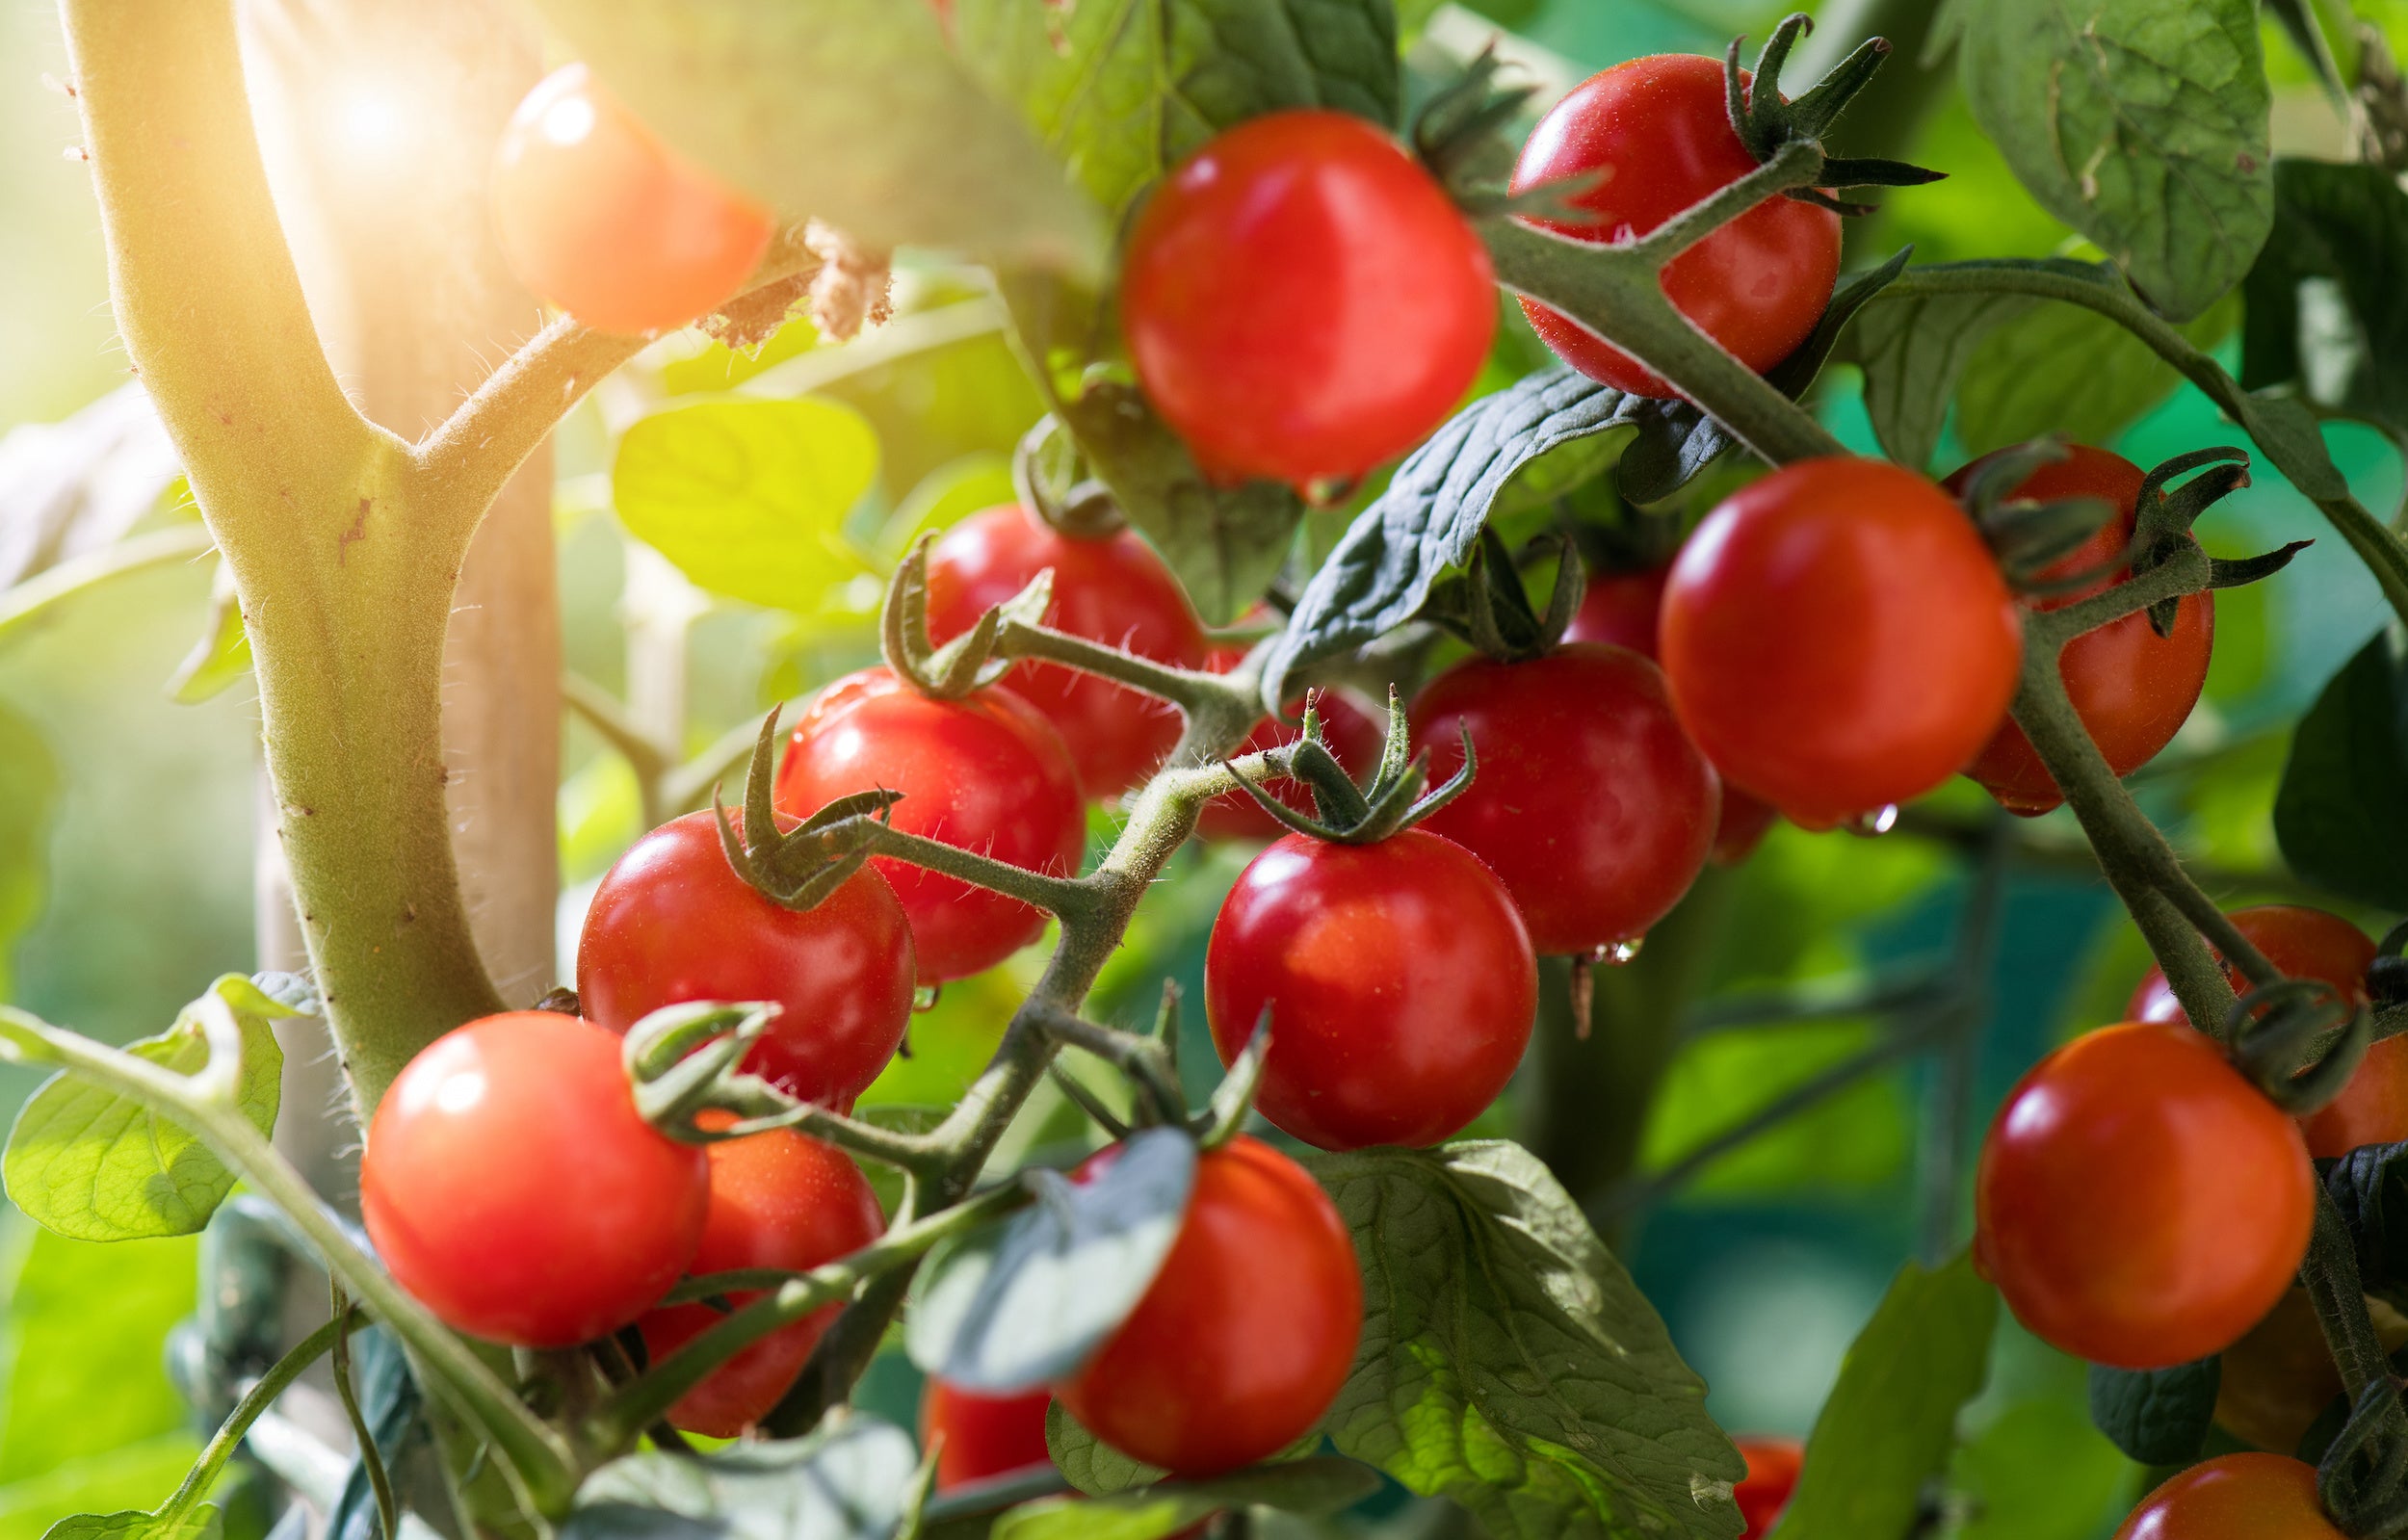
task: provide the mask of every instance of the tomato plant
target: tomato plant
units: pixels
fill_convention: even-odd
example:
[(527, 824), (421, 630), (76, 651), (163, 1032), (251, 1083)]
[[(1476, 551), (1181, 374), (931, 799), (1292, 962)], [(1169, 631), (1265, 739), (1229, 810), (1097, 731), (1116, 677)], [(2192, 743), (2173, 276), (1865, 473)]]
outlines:
[[(1372, 710), (1343, 690), (1323, 690), (1311, 697), (1331, 753), (1341, 767), (1360, 780), (1377, 761), (1382, 745), (1382, 727)], [(1272, 839), (1282, 830), (1277, 820), (1243, 792), (1226, 793), (1204, 805), (1198, 817), (1198, 833), (1210, 840)], [(1237, 747), (1238, 755), (1263, 752), (1293, 742), (1299, 733), (1265, 718)], [(1266, 788), (1280, 801), (1299, 812), (1310, 812), (1310, 793), (1303, 784), (1284, 779)], [(1211, 662), (1219, 668), (1233, 666), (1240, 656), (1217, 649)], [(1307, 703), (1301, 695), (1289, 704), (1290, 713), (1300, 717)]]

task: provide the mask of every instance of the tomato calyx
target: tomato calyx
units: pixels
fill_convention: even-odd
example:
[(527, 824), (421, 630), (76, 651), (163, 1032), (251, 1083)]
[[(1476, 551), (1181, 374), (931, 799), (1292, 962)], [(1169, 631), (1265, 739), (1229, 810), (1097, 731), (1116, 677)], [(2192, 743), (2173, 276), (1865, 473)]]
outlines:
[[(1462, 573), (1451, 575), (1434, 586), (1418, 617), (1436, 625), (1498, 662), (1526, 662), (1548, 654), (1560, 642), (1579, 610), (1586, 588), (1586, 573), (1569, 535), (1546, 534), (1527, 542), (1519, 561), (1493, 529), (1484, 525)], [(1534, 610), (1523, 586), (1519, 567), (1552, 556), (1559, 559), (1545, 613)]]
[[(1886, 39), (1872, 38), (1862, 43), (1794, 103), (1781, 96), (1778, 78), (1796, 40), (1813, 30), (1810, 16), (1796, 12), (1778, 23), (1759, 53), (1753, 75), (1739, 64), (1743, 38), (1734, 38), (1725, 58), (1726, 101), (1732, 128), (1758, 162), (1768, 162), (1785, 146), (1798, 142), (1819, 145), (1823, 135), (1845, 108), (1864, 90), (1892, 49)], [(1871, 214), (1874, 206), (1834, 198), (1829, 189), (1866, 187), (1911, 187), (1942, 180), (1946, 173), (1889, 159), (1825, 157), (1814, 185), (1787, 190), (1783, 196), (1846, 216)]]
[(1300, 835), (1331, 843), (1362, 845), (1374, 844), (1417, 823), (1449, 803), (1470, 786), (1478, 766), (1468, 727), (1462, 734), (1463, 765), (1441, 786), (1428, 789), (1428, 755), (1411, 750), (1406, 714), (1392, 685), (1382, 757), (1370, 786), (1358, 788), (1324, 742), (1317, 696), (1308, 692), (1301, 737), (1290, 744), (1264, 752), (1269, 768), (1262, 779), (1292, 778), (1307, 786), (1314, 799), (1315, 815), (1308, 815), (1280, 800), (1260, 782), (1226, 758), (1219, 763), (1272, 819)]
[(1020, 502), (1055, 531), (1072, 539), (1107, 539), (1127, 527), (1127, 518), (1110, 486), (1094, 474), (1076, 441), (1059, 417), (1049, 413), (1025, 433), (1012, 454), (1011, 478)]
[(743, 830), (736, 828), (715, 787), (712, 805), (722, 849), (731, 865), (747, 885), (781, 906), (798, 911), (811, 910), (860, 871), (872, 853), (873, 828), (903, 796), (898, 791), (875, 790), (836, 798), (792, 828), (781, 828), (773, 802), (775, 752), (781, 705), (766, 716), (747, 772)]
[(2278, 1107), (2294, 1117), (2312, 1114), (2340, 1095), (2359, 1067), (2372, 1039), (2372, 1015), (2327, 979), (2292, 977), (2244, 993), (2225, 1021), (2225, 1036), (2235, 1064)]
[(1052, 568), (1041, 571), (1012, 598), (984, 612), (975, 625), (940, 647), (933, 643), (929, 621), (929, 563), (933, 535), (923, 535), (899, 564), (880, 608), (881, 652), (888, 668), (926, 697), (955, 700), (1000, 680), (1013, 664), (1001, 653), (1001, 637), (1010, 623), (1038, 626), (1052, 602)]
[(1112, 1111), (1079, 1079), (1064, 1072), (1058, 1061), (1048, 1065), (1048, 1074), (1060, 1089), (1115, 1140), (1126, 1139), (1134, 1131), (1165, 1126), (1181, 1126), (1205, 1153), (1218, 1148), (1241, 1133), (1259, 1092), (1270, 1045), (1270, 1008), (1267, 1005), (1256, 1020), (1246, 1043), (1231, 1060), (1203, 1110), (1189, 1112), (1181, 1087), (1178, 1061), (1183, 995), (1175, 980), (1165, 980), (1155, 1025), (1146, 1034), (1101, 1026), (1061, 1008), (1041, 1011), (1038, 1023), (1058, 1044), (1081, 1049), (1113, 1063), (1131, 1086), (1131, 1111), (1125, 1118)]
[(2041, 467), (2067, 459), (2071, 450), (2061, 436), (2050, 435), (2002, 450), (1978, 461), (1966, 479), (1961, 502), (1997, 558), (2012, 590), (2025, 598), (2041, 598), (2075, 592), (2111, 576), (2133, 558), (2130, 550), (2120, 550), (2101, 564), (2070, 574), (2048, 576), (2050, 569), (2098, 533), (2117, 511), (2106, 498), (2089, 496), (2039, 499), (2013, 495)]

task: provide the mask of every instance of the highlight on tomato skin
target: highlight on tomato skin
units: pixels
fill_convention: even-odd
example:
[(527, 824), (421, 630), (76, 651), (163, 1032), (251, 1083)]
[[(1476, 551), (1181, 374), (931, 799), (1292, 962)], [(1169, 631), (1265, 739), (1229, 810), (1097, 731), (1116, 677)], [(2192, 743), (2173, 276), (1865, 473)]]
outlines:
[(526, 288), (595, 330), (638, 335), (683, 326), (735, 297), (765, 255), (778, 225), (774, 215), (674, 154), (578, 63), (548, 75), (523, 100), (504, 130), (491, 177), (494, 218), (506, 260)]
[(2149, 1493), (2116, 1531), (2115, 1540), (2344, 1540), (2344, 1532), (2329, 1519), (2319, 1503), (2316, 1468), (2283, 1453), (2239, 1452), (2216, 1456), (2182, 1471)]

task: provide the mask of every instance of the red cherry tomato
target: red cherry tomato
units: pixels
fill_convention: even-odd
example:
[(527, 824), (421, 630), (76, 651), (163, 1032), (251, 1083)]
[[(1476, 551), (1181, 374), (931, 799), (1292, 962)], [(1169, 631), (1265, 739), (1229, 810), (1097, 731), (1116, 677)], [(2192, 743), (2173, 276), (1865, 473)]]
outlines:
[(1634, 650), (1602, 643), (1573, 643), (1532, 661), (1505, 664), (1476, 656), (1450, 668), (1426, 687), (1411, 708), (1414, 739), (1429, 747), (1433, 780), (1451, 775), (1462, 765), (1461, 731), (1468, 727), (1478, 759), (1474, 783), (1423, 824), (1471, 850), (1506, 885), (1540, 953), (1578, 953), (1638, 939), (1685, 895), (1708, 857), (1719, 815), (1717, 779), (1676, 719), (1660, 669)]
[(1053, 1396), (1045, 1390), (1011, 1396), (990, 1396), (963, 1390), (946, 1381), (932, 1378), (927, 1382), (919, 1413), (923, 1449), (943, 1439), (936, 1457), (935, 1488), (938, 1492), (1035, 1468), (1050, 1468), (1052, 1462), (1045, 1432), (1046, 1415)]
[[(706, 1146), (710, 1164), (709, 1204), (700, 1243), (687, 1270), (694, 1277), (753, 1267), (803, 1271), (845, 1257), (882, 1236), (885, 1222), (874, 1191), (854, 1162), (839, 1149), (788, 1130), (774, 1130)], [(788, 1390), (842, 1306), (831, 1304), (757, 1341), (732, 1357), (672, 1405), (667, 1420), (679, 1428), (715, 1437), (736, 1437), (769, 1413)], [(707, 1302), (655, 1308), (639, 1320), (648, 1359), (657, 1364), (723, 1317)], [(726, 1296), (737, 1306), (761, 1296), (748, 1290)]]
[(1588, 576), (1583, 597), (1562, 639), (1565, 642), (1606, 642), (1629, 648), (1654, 661), (1658, 656), (1658, 626), (1663, 592), (1670, 572), (1668, 565), (1645, 570), (1599, 572)]
[[(1567, 237), (1601, 243), (1627, 243), (1756, 170), (1758, 165), (1729, 123), (1723, 62), (1694, 55), (1656, 55), (1616, 65), (1581, 84), (1542, 118), (1519, 157), (1510, 187), (1515, 193), (1585, 173), (1605, 173), (1595, 185), (1566, 201), (1590, 216), (1588, 222), (1533, 221)], [(1841, 255), (1841, 221), (1834, 212), (1774, 196), (1675, 257), (1661, 273), (1664, 292), (1681, 314), (1748, 367), (1762, 373), (1795, 350), (1818, 325), (1834, 292)], [(1677, 393), (1665, 380), (1561, 314), (1525, 299), (1522, 306), (1538, 334), (1563, 361), (1591, 378), (1634, 395), (1667, 398)]]
[(875, 871), (862, 870), (809, 912), (785, 909), (747, 885), (725, 858), (712, 813), (681, 816), (643, 837), (621, 857), (596, 890), (579, 942), (577, 979), (581, 1008), (597, 1023), (622, 1034), (652, 1010), (688, 1000), (773, 1001), (783, 1008), (745, 1063), (798, 1099), (846, 1109), (893, 1057), (908, 1024), (916, 977), (911, 929), (888, 881)]
[(2314, 1212), (2314, 1173), (2298, 1130), (2198, 1032), (2162, 1024), (2127, 1023), (2091, 1031), (2042, 1059), (2009, 1094), (1989, 1133), (1977, 1171), (1976, 1260), (2025, 1326), (2058, 1348), (2098, 1364), (2153, 1370), (2188, 1362), (2228, 1346), (2268, 1313), (2290, 1286), (2307, 1246)]
[(732, 299), (759, 264), (777, 226), (774, 215), (673, 154), (578, 63), (546, 76), (518, 106), (504, 132), (493, 172), (493, 203), (502, 248), (516, 276), (534, 293), (597, 331), (641, 333), (682, 326)]
[[(1062, 535), (1018, 505), (1006, 505), (975, 515), (947, 532), (930, 552), (928, 573), (929, 617), (932, 639), (941, 643), (972, 629), (984, 612), (1010, 599), (1046, 568), (1054, 571), (1046, 625), (1183, 669), (1202, 667), (1207, 648), (1201, 625), (1176, 578), (1141, 537), (1127, 530), (1097, 539)], [(1067, 745), (1087, 796), (1104, 800), (1142, 781), (1157, 769), (1178, 741), (1181, 716), (1170, 704), (1105, 679), (1059, 665), (1022, 662), (1002, 681), (1054, 724)]]
[[(2073, 639), (2060, 653), (2060, 674), (2078, 715), (2118, 777), (2127, 774), (2154, 757), (2177, 732), (2199, 699), (2209, 666), (2213, 634), (2212, 594), (2204, 592), (2180, 599), (2172, 636), (2159, 639), (2145, 614), (2133, 614)], [(2105, 566), (2129, 545), (2144, 474), (2139, 467), (2107, 451), (2076, 444), (2066, 459), (2042, 466), (2008, 494), (2039, 501), (2084, 496), (2101, 498), (2115, 507), (2116, 514), (2081, 545), (2045, 569), (2041, 576), (2057, 581)], [(2011, 812), (2034, 817), (2061, 803), (2061, 793), (2019, 726), (2007, 719), (1965, 771)], [(2054, 610), (2104, 590), (2129, 574), (2120, 565), (2081, 589), (2028, 601), (2036, 611)], [(1956, 471), (1945, 484), (1959, 496), (1984, 459)]]
[(1742, 1437), (1734, 1441), (1746, 1462), (1747, 1475), (1733, 1492), (1745, 1526), (1739, 1540), (1756, 1540), (1769, 1533), (1793, 1495), (1800, 1475), (1805, 1453), (1803, 1446), (1794, 1439), (1765, 1437)]
[(1662, 663), (1683, 725), (1723, 776), (1810, 827), (1824, 827), (1929, 792), (1964, 766), (1997, 728), (2016, 687), (2022, 639), (2014, 606), (1988, 549), (1962, 509), (1931, 482), (1882, 461), (1832, 457), (1793, 463), (1734, 493), (1708, 515), (1676, 560), (1664, 597), (1660, 638)]
[(1710, 859), (1724, 867), (1735, 866), (1746, 861), (1780, 817), (1777, 809), (1742, 790), (1726, 784), (1722, 788), (1721, 808)]
[[(1324, 743), (1341, 766), (1359, 781), (1376, 765), (1384, 746), (1385, 718), (1346, 690), (1324, 689), (1314, 692)], [(1198, 834), (1209, 840), (1274, 839), (1284, 832), (1283, 826), (1244, 792), (1217, 796), (1202, 808), (1198, 822)], [(1279, 746), (1300, 737), (1300, 728), (1287, 726), (1265, 718), (1232, 754), (1232, 758)], [(1281, 779), (1265, 787), (1285, 804), (1308, 815), (1315, 810), (1311, 794), (1302, 782)], [(1209, 650), (1205, 666), (1216, 672), (1226, 672), (1244, 659), (1246, 648), (1227, 647)], [(1301, 716), (1302, 694), (1289, 703), (1289, 712)]]
[[(1109, 1446), (1187, 1477), (1213, 1475), (1258, 1461), (1294, 1444), (1320, 1422), (1348, 1377), (1363, 1321), (1362, 1283), (1351, 1239), (1333, 1204), (1302, 1166), (1257, 1140), (1242, 1135), (1200, 1159), (1183, 1227), (1157, 1277), (1129, 1318), (1085, 1365), (1055, 1389), (1069, 1413)], [(1088, 1160), (1080, 1174), (1091, 1177), (1117, 1155), (1111, 1148)]]
[(1266, 1119), (1298, 1138), (1325, 1149), (1433, 1144), (1459, 1131), (1494, 1100), (1522, 1057), (1535, 1011), (1536, 972), (1529, 935), (1505, 887), (1469, 850), (1416, 827), (1370, 845), (1341, 845), (1290, 833), (1267, 848), (1243, 872), (1215, 923), (1204, 970), (1207, 1008), (1216, 1047), (1225, 1065), (1243, 1048), (1267, 1005), (1271, 1010), (1270, 1048), (1256, 1104)]
[[(951, 702), (925, 697), (880, 667), (850, 675), (823, 691), (798, 721), (776, 781), (775, 804), (786, 815), (804, 819), (836, 797), (880, 788), (904, 794), (890, 811), (892, 826), (1035, 871), (1064, 875), (1075, 871), (1084, 849), (1086, 825), (1077, 774), (1057, 732), (1032, 708), (1000, 685)], [(933, 983), (983, 971), (1039, 936), (1046, 916), (1026, 903), (901, 861), (880, 856), (870, 863), (891, 884), (911, 925), (921, 981)]]
[(1211, 473), (1227, 480), (1260, 476), (1299, 485), (1357, 477), (1410, 448), (1443, 421), (1476, 380), (1498, 320), (1493, 274), (1485, 248), (1438, 184), (1377, 126), (1346, 113), (1305, 109), (1260, 116), (1216, 138), (1173, 170), (1148, 201), (1135, 225), (1122, 274), (1121, 318), (1136, 369), (1149, 398)]
[(2344, 1534), (2320, 1509), (2316, 1468), (2296, 1459), (2276, 1453), (2238, 1452), (2219, 1456), (2185, 1470), (2152, 1491), (2117, 1529), (2115, 1540), (2344, 1540)]
[[(2375, 944), (2346, 919), (2305, 905), (2270, 904), (2231, 911), (2230, 920), (2285, 977), (2321, 979), (2336, 985), (2350, 1002), (2364, 1005), (2369, 999), (2365, 978), (2377, 953)], [(2408, 1037), (2392, 1037), (2374, 1043), (2339, 1097), (2299, 1121), (2313, 1158), (2338, 1158), (2360, 1146), (2408, 1140)], [(2127, 1012), (2133, 1020), (2186, 1023), (2186, 1017), (2160, 970), (2153, 965), (2133, 993)], [(2227, 978), (2238, 994), (2251, 987), (2238, 971), (2227, 968)]]
[(589, 1341), (633, 1321), (683, 1273), (703, 1231), (708, 1186), (705, 1153), (657, 1133), (637, 1112), (615, 1035), (589, 1022), (553, 1012), (526, 1011), (485, 1017), (446, 1033), (416, 1056), (389, 1088), (370, 1122), (360, 1172), (362, 1217), (380, 1257), (397, 1281), (449, 1325), (473, 1336), (522, 1347), (563, 1347)]

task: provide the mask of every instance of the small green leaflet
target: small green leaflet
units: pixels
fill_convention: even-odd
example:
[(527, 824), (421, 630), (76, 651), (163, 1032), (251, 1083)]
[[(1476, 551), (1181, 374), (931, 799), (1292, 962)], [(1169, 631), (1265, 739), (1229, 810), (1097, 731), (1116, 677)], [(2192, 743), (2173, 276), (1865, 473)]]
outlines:
[(1047, 1404), (1046, 1436), (1049, 1452), (1061, 1475), (1077, 1491), (1089, 1496), (1106, 1496), (1146, 1486), (1166, 1478), (1168, 1472), (1134, 1459), (1101, 1442), (1056, 1399)]
[(1021, 1505), (1005, 1514), (991, 1531), (993, 1540), (1160, 1540), (1222, 1510), (1257, 1505), (1314, 1517), (1341, 1512), (1380, 1488), (1376, 1475), (1348, 1460), (1314, 1458), (1286, 1463), (1258, 1466), (1216, 1478), (1176, 1482), (1097, 1498), (1051, 1498)]
[(715, 402), (657, 413), (636, 423), (621, 439), (612, 479), (617, 512), (631, 533), (662, 553), (700, 587), (727, 597), (807, 614), (820, 613), (837, 588), (875, 572), (873, 562), (844, 535), (844, 520), (874, 482), (878, 460), (877, 439), (866, 419), (851, 406), (821, 399)]
[[(201, 1230), (233, 1185), (234, 1175), (188, 1131), (106, 1089), (62, 1073), (44, 1083), (21, 1109), (0, 1161), (8, 1194), (31, 1218), (63, 1235), (86, 1240), (116, 1240), (187, 1234)], [(278, 1106), (282, 1057), (270, 1024), (313, 1010), (286, 977), (275, 995), (237, 974), (218, 979), (210, 991), (231, 1007), (240, 1029), (241, 1052), (236, 1093), (239, 1107), (263, 1135), (272, 1135)], [(167, 1032), (127, 1045), (125, 1051), (183, 1075), (196, 1074), (211, 1058), (196, 1001)]]
[(575, 1508), (558, 1530), (563, 1540), (888, 1540), (903, 1519), (920, 1461), (911, 1440), (903, 1430), (877, 1418), (841, 1412), (819, 1431), (798, 1440), (741, 1443), (701, 1458), (654, 1450), (629, 1455), (595, 1470), (579, 1490)]
[(1365, 1279), (1367, 1319), (1355, 1366), (1323, 1425), (1340, 1451), (1378, 1467), (1416, 1493), (1448, 1497), (1471, 1511), (1495, 1540), (1557, 1540), (1557, 1536), (1730, 1540), (1741, 1527), (1730, 1491), (1744, 1464), (1703, 1408), (1705, 1387), (1673, 1347), (1660, 1318), (1555, 1178), (1526, 1149), (1500, 1141), (1463, 1141), (1429, 1150), (1382, 1149), (1307, 1158), (1352, 1230)]
[(2274, 166), (2276, 223), (2245, 285), (2247, 311), (2240, 376), (2244, 388), (2293, 385), (2314, 402), (2399, 429), (2408, 428), (2408, 302), (2396, 276), (2408, 267), (2408, 197), (2389, 171), (2371, 165), (2340, 165), (2286, 158)]
[(2196, 1461), (2209, 1435), (2221, 1380), (2219, 1356), (2154, 1370), (2131, 1370), (2092, 1364), (2088, 1373), (2088, 1401), (2093, 1423), (2128, 1456), (2144, 1464), (2183, 1466)]
[(1985, 1381), (1998, 1296), (1973, 1270), (1969, 1253), (1933, 1271), (1910, 1262), (1900, 1270), (1872, 1318), (1848, 1349), (1839, 1378), (1810, 1436), (1803, 1475), (1778, 1529), (1781, 1540), (1860, 1540), (1911, 1533), (1924, 1483), (1944, 1469), (1955, 1445), (1956, 1414)]
[(82, 1515), (60, 1520), (44, 1531), (41, 1540), (211, 1540), (222, 1532), (221, 1510), (214, 1504), (202, 1503), (176, 1519), (167, 1519), (154, 1512), (121, 1511), (106, 1515)]
[(2296, 728), (2273, 808), (2274, 830), (2286, 861), (2299, 875), (2335, 894), (2388, 909), (2408, 908), (2408, 669), (2388, 629), (2375, 635), (2329, 682)]

